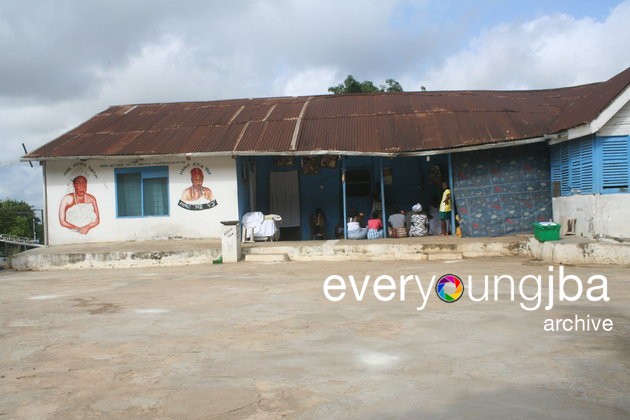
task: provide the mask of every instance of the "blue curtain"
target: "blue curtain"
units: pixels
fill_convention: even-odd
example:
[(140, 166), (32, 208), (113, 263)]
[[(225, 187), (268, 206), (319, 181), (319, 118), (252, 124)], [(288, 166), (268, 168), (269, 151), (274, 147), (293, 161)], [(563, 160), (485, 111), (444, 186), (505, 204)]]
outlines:
[(124, 173), (116, 175), (117, 191), (117, 212), (118, 217), (142, 216), (141, 199), (141, 177), (140, 173)]
[(145, 178), (143, 181), (143, 191), (144, 213), (145, 216), (149, 216), (164, 215), (168, 214), (168, 203), (167, 178)]

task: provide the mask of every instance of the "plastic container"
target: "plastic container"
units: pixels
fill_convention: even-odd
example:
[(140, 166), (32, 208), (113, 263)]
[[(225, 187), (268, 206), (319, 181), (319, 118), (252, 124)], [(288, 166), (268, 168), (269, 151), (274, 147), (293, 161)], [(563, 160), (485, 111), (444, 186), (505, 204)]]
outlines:
[(541, 242), (560, 240), (560, 229), (561, 225), (551, 222), (540, 222), (533, 224), (534, 228), (534, 235), (537, 240)]

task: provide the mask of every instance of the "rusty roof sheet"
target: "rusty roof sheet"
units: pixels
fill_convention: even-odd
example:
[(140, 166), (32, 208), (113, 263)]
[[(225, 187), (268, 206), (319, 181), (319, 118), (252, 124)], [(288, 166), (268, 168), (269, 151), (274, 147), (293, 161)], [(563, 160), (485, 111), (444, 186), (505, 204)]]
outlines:
[(159, 155), (195, 153), (220, 154), (286, 153), (307, 154), (321, 151), (340, 153), (379, 153), (396, 154), (449, 149), (541, 137), (591, 122), (619, 95), (630, 85), (630, 67), (608, 81), (558, 89), (519, 91), (457, 91), (415, 92), (242, 99), (215, 101), (112, 106), (65, 134), (26, 155), (23, 159), (42, 159), (72, 157)]
[(630, 68), (629, 68), (605, 82), (588, 85), (583, 86), (584, 94), (579, 96), (573, 101), (567, 104), (559, 116), (554, 122), (551, 128), (552, 132), (557, 132), (591, 122), (618, 96), (630, 85)]

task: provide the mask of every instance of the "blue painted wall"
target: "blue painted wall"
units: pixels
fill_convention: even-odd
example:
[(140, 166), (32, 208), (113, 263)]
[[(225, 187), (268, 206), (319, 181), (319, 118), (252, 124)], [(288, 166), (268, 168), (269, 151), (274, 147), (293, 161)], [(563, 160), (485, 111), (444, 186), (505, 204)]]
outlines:
[[(453, 154), (454, 181), (453, 190), (456, 206), (462, 220), (462, 229), (465, 236), (497, 236), (521, 232), (531, 232), (533, 222), (551, 218), (549, 150), (545, 143), (525, 146)], [(277, 166), (275, 157), (237, 158), (239, 211), (243, 214), (248, 211), (261, 211), (269, 214), (269, 174), (273, 171), (298, 171), (300, 190), (301, 218), (300, 236), (302, 240), (312, 239), (309, 218), (320, 207), (326, 216), (326, 229), (328, 238), (334, 238), (337, 226), (343, 227), (341, 175), (342, 162), (340, 158), (335, 168), (320, 167), (317, 174), (305, 174), (299, 157), (294, 157), (292, 166)], [(429, 157), (407, 157), (387, 158), (350, 156), (345, 158), (346, 170), (368, 170), (371, 175), (371, 190), (380, 191), (379, 165), (391, 171), (391, 184), (385, 185), (386, 211), (390, 215), (394, 206), (407, 211), (418, 201), (426, 208), (433, 204), (437, 206), (441, 197), (441, 180), (448, 180), (447, 155)], [(256, 192), (257, 209), (250, 209), (248, 182), (244, 179), (242, 166), (248, 161), (256, 165)], [(372, 206), (372, 195), (359, 197), (347, 197), (347, 208), (355, 207), (369, 218)]]
[[(443, 177), (447, 180), (447, 160), (445, 156), (432, 156), (428, 162), (425, 157), (370, 158), (364, 157), (348, 157), (346, 161), (346, 169), (370, 169), (372, 174), (372, 188), (380, 192), (379, 159), (385, 171), (391, 170), (392, 184), (385, 184), (385, 205), (386, 213), (390, 214), (395, 206), (402, 210), (409, 211), (414, 204), (419, 203), (428, 208), (432, 200), (439, 200), (441, 193), (439, 180), (434, 186), (430, 178), (431, 167), (438, 167)], [(348, 197), (348, 208), (355, 207), (367, 215), (371, 212), (372, 198), (362, 198)]]
[(249, 211), (250, 207), (249, 184), (245, 177), (249, 177), (251, 175), (245, 172), (249, 170), (248, 165), (249, 158), (245, 157), (237, 157), (236, 163), (238, 194), (238, 204), (239, 220), (242, 220), (242, 216)]
[[(294, 157), (292, 166), (276, 166), (276, 157), (250, 157), (251, 162), (255, 162), (257, 179), (256, 192), (257, 209), (249, 209), (248, 184), (242, 181), (242, 172), (239, 176), (239, 204), (242, 214), (248, 211), (259, 211), (269, 214), (269, 175), (271, 171), (298, 171), (300, 190), (301, 218), (300, 236), (302, 240), (311, 240), (310, 218), (318, 207), (322, 209), (326, 217), (326, 229), (328, 238), (335, 238), (337, 226), (343, 228), (343, 217), (341, 175), (342, 162), (340, 158), (335, 168), (320, 167), (317, 174), (304, 173), (301, 157)], [(392, 183), (385, 186), (386, 204), (386, 212), (390, 214), (395, 206), (408, 211), (414, 203), (421, 202), (425, 207), (430, 204), (432, 197), (439, 200), (440, 188), (430, 182), (430, 166), (439, 166), (443, 175), (447, 177), (446, 156), (435, 156), (428, 163), (424, 157), (414, 157), (382, 158), (382, 166), (391, 170)], [(381, 157), (361, 157), (351, 156), (345, 158), (346, 170), (368, 170), (371, 174), (371, 188), (380, 192), (380, 183), (379, 170)], [(348, 197), (348, 208), (355, 207), (369, 218), (372, 206), (372, 198), (370, 194), (363, 197)]]
[(339, 161), (336, 168), (320, 168), (319, 174), (306, 175), (300, 170), (300, 189), (301, 209), (302, 231), (302, 239), (305, 240), (311, 239), (310, 216), (314, 214), (317, 208), (321, 208), (326, 216), (326, 227), (327, 237), (331, 239), (335, 238), (335, 228), (342, 220), (340, 200), (341, 195), (340, 182), (341, 166)]

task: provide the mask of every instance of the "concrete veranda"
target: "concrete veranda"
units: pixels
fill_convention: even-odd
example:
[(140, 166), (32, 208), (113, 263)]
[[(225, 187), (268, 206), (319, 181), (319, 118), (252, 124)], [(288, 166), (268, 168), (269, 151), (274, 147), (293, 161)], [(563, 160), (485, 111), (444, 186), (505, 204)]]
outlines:
[[(0, 415), (9, 418), (342, 418), (626, 418), (630, 417), (629, 286), (627, 268), (612, 266), (565, 267), (565, 273), (578, 276), (585, 283), (594, 274), (606, 275), (610, 302), (589, 302), (585, 296), (574, 302), (558, 302), (557, 280), (554, 286), (554, 307), (550, 310), (524, 311), (517, 281), (529, 274), (549, 278), (549, 265), (526, 258), (505, 257), (438, 261), (375, 261), (206, 264), (172, 267), (42, 272), (0, 271)], [(467, 294), (455, 303), (444, 304), (431, 289), (425, 309), (417, 310), (423, 297), (412, 281), (402, 302), (398, 291), (390, 302), (377, 301), (371, 283), (378, 275), (418, 275), (427, 287), (431, 277), (449, 273), (472, 278), (473, 296), (481, 297), (484, 275), (507, 274), (516, 279), (516, 299), (511, 302), (509, 288), (500, 286), (497, 301), (472, 302)], [(360, 289), (365, 275), (372, 276), (362, 302), (357, 302), (350, 285), (343, 301), (332, 303), (323, 296), (324, 279), (333, 274), (356, 277)], [(577, 316), (586, 319), (612, 319), (612, 331), (544, 332), (545, 319), (572, 319)], [(534, 282), (526, 282), (522, 290), (530, 296), (537, 291)], [(541, 306), (549, 304), (546, 285)]]
[[(449, 236), (430, 236), (418, 238), (367, 240), (288, 241), (245, 243), (240, 246), (244, 261), (340, 261), (361, 260), (365, 261), (380, 260), (388, 261), (407, 260), (448, 260), (465, 258), (517, 256), (531, 256), (539, 260), (557, 264), (601, 264), (630, 265), (630, 244), (624, 244), (590, 240), (577, 237), (563, 237), (560, 241), (539, 242), (531, 235), (522, 234), (499, 237), (461, 238)], [(12, 267), (19, 270), (50, 270), (120, 268), (162, 266), (175, 266), (210, 263), (222, 255), (222, 242), (216, 239), (174, 239), (166, 240), (73, 244), (48, 246), (29, 250), (12, 256)]]

